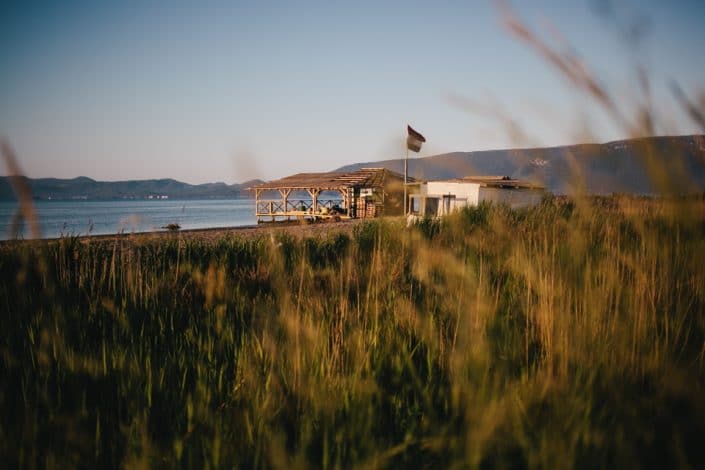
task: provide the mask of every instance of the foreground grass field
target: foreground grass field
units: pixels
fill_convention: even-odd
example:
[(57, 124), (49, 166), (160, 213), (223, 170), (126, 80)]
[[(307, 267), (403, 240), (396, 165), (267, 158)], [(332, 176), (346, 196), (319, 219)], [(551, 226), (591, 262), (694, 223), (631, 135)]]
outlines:
[(550, 200), (526, 212), (486, 206), (465, 210), (440, 222), (426, 221), (409, 230), (399, 221), (377, 221), (356, 226), (352, 232), (303, 240), (285, 236), (250, 239), (226, 238), (212, 244), (192, 240), (87, 242), (71, 238), (48, 244), (4, 246), (0, 258), (0, 460), (11, 466), (289, 467), (636, 467), (701, 467), (705, 461), (705, 203), (699, 200), (662, 201), (618, 199)]

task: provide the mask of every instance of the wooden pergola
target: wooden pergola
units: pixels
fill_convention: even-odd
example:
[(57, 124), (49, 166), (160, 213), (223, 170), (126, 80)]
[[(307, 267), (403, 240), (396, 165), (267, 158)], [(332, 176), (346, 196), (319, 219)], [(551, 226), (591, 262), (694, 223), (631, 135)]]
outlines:
[[(387, 196), (398, 187), (400, 192), (403, 187), (403, 175), (381, 168), (365, 168), (350, 172), (301, 173), (247, 188), (255, 193), (255, 203), (257, 221), (298, 218), (350, 218), (373, 217), (383, 213)], [(281, 198), (273, 199), (263, 199), (263, 194), (277, 192)]]

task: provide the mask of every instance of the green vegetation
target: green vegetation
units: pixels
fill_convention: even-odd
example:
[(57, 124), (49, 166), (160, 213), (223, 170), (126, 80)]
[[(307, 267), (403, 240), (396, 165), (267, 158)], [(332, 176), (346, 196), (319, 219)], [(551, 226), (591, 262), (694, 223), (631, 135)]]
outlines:
[[(79, 177), (71, 179), (45, 178), (34, 178), (20, 177), (31, 189), (31, 195), (34, 199), (43, 200), (49, 199), (58, 200), (86, 199), (93, 200), (132, 199), (145, 199), (150, 196), (157, 197), (165, 195), (172, 199), (222, 199), (244, 197), (250, 197), (247, 187), (261, 181), (255, 180), (238, 184), (227, 185), (223, 183), (209, 183), (193, 185), (170, 179), (133, 180), (123, 181), (96, 181), (87, 177)], [(14, 201), (18, 198), (10, 177), (0, 176), (0, 201)]]
[(0, 460), (11, 466), (113, 467), (134, 465), (205, 467), (618, 467), (699, 467), (705, 460), (705, 239), (705, 203), (695, 200), (614, 199), (547, 200), (537, 208), (520, 211), (481, 205), (407, 230), (399, 220), (375, 221), (323, 238), (266, 237), (250, 240), (229, 237), (214, 243), (182, 240), (177, 234), (167, 241), (133, 241), (121, 237), (112, 242), (66, 238), (58, 242), (10, 244), (0, 248)]

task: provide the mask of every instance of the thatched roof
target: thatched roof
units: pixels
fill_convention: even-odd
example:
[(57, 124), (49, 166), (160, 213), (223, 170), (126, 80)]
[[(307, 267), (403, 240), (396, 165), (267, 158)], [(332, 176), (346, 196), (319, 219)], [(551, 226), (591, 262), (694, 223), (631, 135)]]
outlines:
[[(363, 168), (352, 172), (301, 173), (252, 186), (248, 190), (277, 190), (281, 189), (302, 190), (313, 189), (324, 190), (338, 190), (350, 188), (374, 188), (384, 186), (388, 178), (403, 181), (403, 176), (384, 168)], [(412, 182), (413, 178), (409, 177), (407, 181)]]

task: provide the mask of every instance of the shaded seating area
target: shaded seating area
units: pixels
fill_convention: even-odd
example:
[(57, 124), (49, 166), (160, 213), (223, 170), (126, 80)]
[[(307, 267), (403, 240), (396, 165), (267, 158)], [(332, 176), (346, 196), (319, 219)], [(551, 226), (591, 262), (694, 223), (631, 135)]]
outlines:
[(404, 176), (383, 168), (363, 168), (350, 172), (301, 173), (247, 188), (255, 193), (255, 214), (258, 222), (298, 219), (307, 219), (311, 220), (333, 218), (345, 219), (375, 217), (385, 214), (392, 215), (403, 213), (403, 198)]

